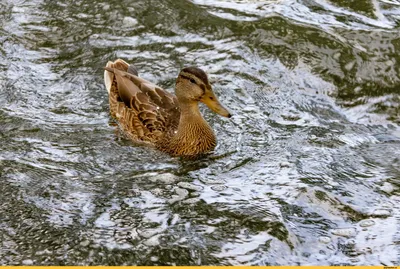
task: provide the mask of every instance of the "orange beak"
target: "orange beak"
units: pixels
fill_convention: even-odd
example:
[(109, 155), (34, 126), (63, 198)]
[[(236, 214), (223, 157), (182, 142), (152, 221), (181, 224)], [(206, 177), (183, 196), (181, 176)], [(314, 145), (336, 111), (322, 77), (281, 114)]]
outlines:
[(208, 106), (211, 110), (220, 115), (226, 117), (230, 118), (232, 116), (231, 115), (228, 110), (224, 107), (222, 105), (212, 90), (210, 86), (209, 88), (206, 89), (205, 93), (201, 99), (199, 100)]

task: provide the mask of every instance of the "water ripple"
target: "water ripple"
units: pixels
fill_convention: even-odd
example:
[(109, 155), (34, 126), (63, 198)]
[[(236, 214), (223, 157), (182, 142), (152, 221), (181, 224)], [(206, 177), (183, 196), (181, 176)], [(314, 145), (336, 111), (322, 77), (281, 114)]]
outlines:
[[(356, 265), (398, 265), (399, 181), (400, 132), (399, 97), (399, 33), (400, 3), (395, 0), (331, 1), (270, 0), (266, 1), (211, 0), (175, 1), (87, 1), (7, 0), (0, 3), (0, 190), (2, 196), (0, 206), (2, 244), (0, 248), (0, 264), (9, 265)], [(218, 138), (218, 146), (211, 156), (194, 161), (171, 158), (155, 150), (139, 146), (126, 139), (109, 115), (108, 101), (102, 79), (103, 65), (118, 56), (136, 64), (142, 76), (168, 89), (173, 89), (178, 70), (183, 66), (196, 65), (206, 70), (219, 98), (233, 113), (232, 119), (223, 119), (201, 106), (202, 112), (213, 127)]]

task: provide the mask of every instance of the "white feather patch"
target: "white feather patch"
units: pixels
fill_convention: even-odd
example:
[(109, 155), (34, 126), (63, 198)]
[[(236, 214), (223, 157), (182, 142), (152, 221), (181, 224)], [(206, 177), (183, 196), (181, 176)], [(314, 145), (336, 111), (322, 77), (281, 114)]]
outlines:
[[(106, 88), (108, 92), (108, 94), (110, 94), (112, 83), (114, 78), (114, 74), (105, 70), (104, 73), (104, 80)], [(107, 63), (107, 67), (112, 67), (110, 66), (114, 63), (110, 61)]]

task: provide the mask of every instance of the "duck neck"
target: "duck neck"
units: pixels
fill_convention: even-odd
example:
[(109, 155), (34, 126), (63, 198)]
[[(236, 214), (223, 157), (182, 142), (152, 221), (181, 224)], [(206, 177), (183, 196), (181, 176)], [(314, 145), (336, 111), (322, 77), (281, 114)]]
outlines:
[(189, 123), (195, 120), (198, 120), (205, 121), (203, 117), (200, 112), (198, 102), (181, 102), (180, 104), (181, 114), (180, 121), (180, 125), (183, 124)]
[(198, 102), (181, 102), (180, 105), (181, 112), (180, 119), (178, 127), (177, 132), (173, 139), (175, 144), (183, 150), (185, 154), (189, 155), (206, 152), (211, 150), (215, 148), (216, 143), (216, 139), (213, 131), (201, 114), (199, 109)]
[[(181, 102), (180, 105), (181, 112), (179, 124), (177, 132), (177, 135), (183, 135), (189, 131), (193, 132), (200, 128), (210, 129), (209, 125), (208, 124), (205, 120), (200, 112), (198, 102)], [(196, 130), (193, 130), (194, 126), (198, 126), (198, 128), (195, 128)]]

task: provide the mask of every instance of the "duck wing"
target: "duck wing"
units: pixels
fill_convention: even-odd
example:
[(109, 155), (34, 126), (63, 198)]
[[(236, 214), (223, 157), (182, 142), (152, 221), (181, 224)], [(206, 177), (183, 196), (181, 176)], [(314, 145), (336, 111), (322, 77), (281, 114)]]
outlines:
[(115, 63), (109, 62), (105, 68), (105, 81), (109, 94), (111, 113), (118, 120), (125, 131), (135, 140), (154, 142), (163, 136), (175, 130), (179, 122), (180, 110), (176, 96), (168, 92), (148, 81), (137, 76), (137, 72), (136, 68), (130, 66), (125, 62), (118, 59)]

